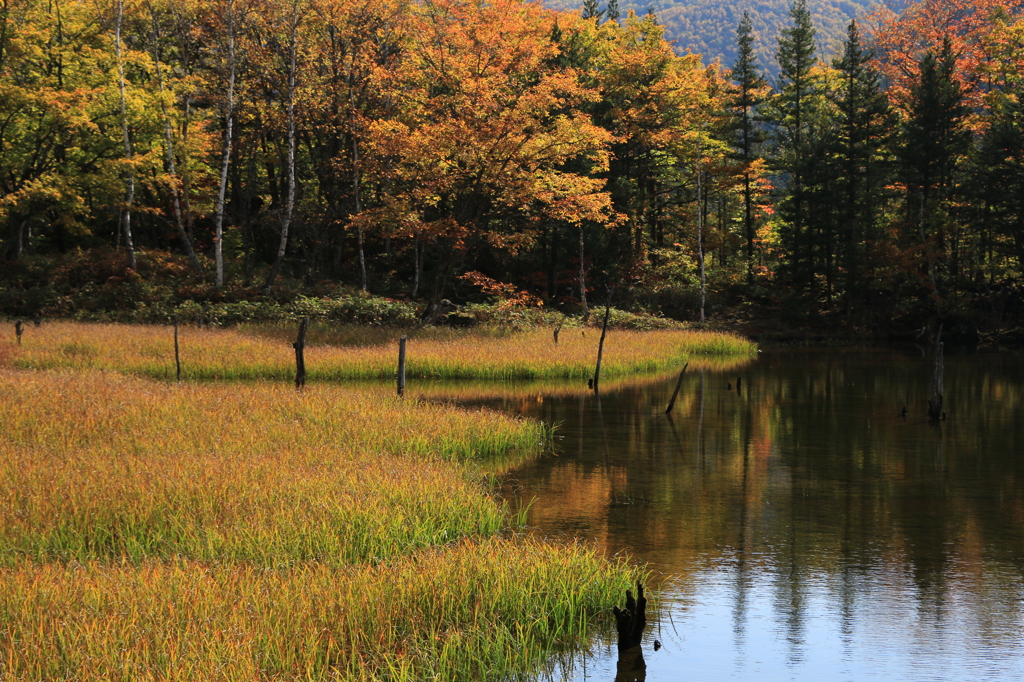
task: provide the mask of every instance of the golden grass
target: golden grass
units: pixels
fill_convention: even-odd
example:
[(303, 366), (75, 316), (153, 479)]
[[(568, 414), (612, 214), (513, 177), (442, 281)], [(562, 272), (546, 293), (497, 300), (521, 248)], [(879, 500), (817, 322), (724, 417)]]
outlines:
[[(395, 348), (382, 346), (307, 348), (310, 385), (300, 393), (284, 382), (209, 383), (152, 381), (174, 377), (171, 328), (52, 323), (28, 330), (21, 346), (0, 341), (0, 419), (5, 431), (0, 448), (0, 678), (15, 680), (357, 680), (498, 679), (537, 671), (553, 647), (585, 643), (592, 620), (610, 607), (643, 572), (579, 546), (552, 545), (506, 534), (516, 517), (492, 497), (481, 478), (535, 454), (550, 434), (545, 426), (489, 411), (471, 411), (428, 400), (394, 398), (388, 386), (317, 384), (316, 379), (393, 378)], [(502, 335), (456, 335), (410, 341), (409, 376), (451, 379), (535, 379), (550, 387), (567, 378), (582, 386), (592, 370), (598, 334), (565, 329), (557, 348), (546, 331)], [(294, 358), (287, 340), (224, 330), (185, 329), (181, 333), (185, 377), (210, 379), (291, 379)], [(713, 352), (743, 363), (752, 349), (740, 340), (675, 332), (613, 332), (605, 346), (604, 386), (648, 372), (711, 360)]]
[(313, 387), (301, 393), (280, 385), (167, 385), (106, 373), (33, 373), (0, 371), (0, 422), (6, 427), (0, 450), (0, 564), (21, 558), (89, 560), (108, 556), (132, 558), (186, 556), (203, 560), (243, 559), (265, 565), (314, 559), (333, 565), (383, 558), (468, 535), (490, 535), (506, 524), (504, 512), (482, 493), (478, 475), (447, 460), (486, 460), (531, 456), (545, 438), (544, 426), (487, 411), (470, 412), (443, 405), (408, 401), (330, 386)]
[(147, 562), (138, 566), (104, 563), (26, 565), (0, 571), (0, 666), (5, 680), (188, 680), (194, 682), (213, 680), (494, 680), (539, 669), (553, 641), (568, 646), (587, 643), (589, 624), (629, 587), (636, 573), (581, 546), (553, 546), (523, 538), (462, 542), (444, 549), (425, 551), (387, 565), (332, 569), (321, 564), (305, 564), (286, 570), (264, 570), (248, 565), (209, 566), (191, 561)]
[(503, 678), (536, 671), (553, 647), (586, 644), (589, 623), (607, 610), (642, 573), (581, 546), (558, 546), (500, 534), (515, 520), (486, 490), (479, 472), (534, 453), (548, 434), (542, 425), (487, 411), (475, 411), (337, 386), (313, 386), (301, 392), (272, 383), (171, 385), (97, 370), (38, 372), (0, 369), (0, 421), (6, 430), (0, 448), (0, 678), (7, 680), (394, 680)]
[[(586, 381), (594, 371), (599, 335), (595, 330), (565, 329), (555, 346), (550, 330), (536, 329), (503, 336), (466, 334), (440, 339), (411, 339), (408, 344), (407, 375), (409, 379), (483, 380), (496, 381), (553, 380)], [(168, 327), (100, 325), (57, 322), (35, 329), (8, 361), (17, 367), (29, 369), (68, 369), (99, 368), (163, 379), (175, 377), (172, 330)], [(182, 328), (180, 338), (183, 373), (185, 379), (290, 379), (294, 373), (294, 352), (288, 341), (271, 335), (253, 335), (232, 329), (212, 330)], [(604, 347), (602, 380), (667, 370), (687, 361), (695, 362), (712, 357), (750, 358), (756, 351), (754, 344), (735, 336), (710, 332), (682, 331), (610, 331)], [(393, 345), (349, 346), (310, 346), (306, 350), (307, 380), (394, 379), (398, 349)]]
[[(466, 402), (500, 398), (528, 400), (555, 398), (576, 397), (593, 394), (586, 381), (545, 380), (506, 382), (491, 382), (475, 380), (456, 381), (436, 380), (413, 383), (407, 389), (407, 395), (418, 399)], [(658, 385), (677, 377), (682, 364), (667, 371), (638, 375), (626, 375), (600, 381), (601, 394), (608, 394), (632, 388)], [(687, 373), (703, 370), (722, 373), (740, 369), (752, 360), (748, 357), (727, 357), (703, 356), (688, 362)], [(377, 385), (380, 393), (390, 393), (394, 390), (390, 383), (383, 389)]]

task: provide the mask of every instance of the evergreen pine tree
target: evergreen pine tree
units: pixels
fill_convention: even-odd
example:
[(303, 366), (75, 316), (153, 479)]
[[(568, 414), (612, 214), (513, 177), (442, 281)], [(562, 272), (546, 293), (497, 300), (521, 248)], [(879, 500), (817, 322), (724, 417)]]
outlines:
[[(955, 58), (950, 41), (947, 36), (939, 54), (927, 53), (920, 63), (920, 78), (911, 91), (910, 114), (904, 128), (902, 159), (903, 178), (907, 189), (908, 216), (911, 224), (917, 227), (920, 239), (929, 248), (932, 238), (939, 252), (949, 256), (949, 273), (955, 276), (958, 270), (957, 244), (950, 242), (948, 234), (955, 193), (958, 188), (957, 174), (971, 147), (971, 134), (966, 125), (970, 109), (966, 103), (963, 88), (955, 79)], [(938, 260), (930, 254), (929, 267), (933, 287), (938, 286)]]
[(871, 228), (878, 215), (884, 189), (889, 179), (889, 164), (886, 160), (892, 122), (887, 99), (881, 89), (879, 75), (869, 66), (873, 55), (862, 47), (856, 21), (852, 21), (849, 26), (842, 56), (833, 60), (833, 66), (840, 74), (839, 86), (832, 97), (838, 111), (834, 147), (835, 165), (839, 172), (838, 217), (840, 259), (844, 273), (847, 313), (852, 312), (853, 298), (859, 294), (868, 280), (865, 270), (865, 240), (873, 237)]
[(584, 0), (581, 14), (583, 19), (596, 18), (599, 22), (603, 14), (598, 8), (598, 4), (597, 0)]
[(757, 107), (764, 101), (766, 81), (759, 69), (753, 51), (752, 23), (746, 10), (737, 29), (737, 58), (731, 70), (731, 78), (736, 88), (731, 107), (736, 118), (734, 143), (737, 157), (744, 165), (743, 186), (744, 214), (743, 218), (747, 267), (747, 284), (753, 283), (754, 245), (755, 231), (753, 209), (753, 190), (750, 165), (755, 158), (754, 150), (763, 140), (763, 135), (757, 116)]
[(608, 0), (605, 12), (608, 21), (616, 22), (617, 23), (621, 15), (618, 4), (618, 0)]
[(787, 176), (789, 181), (786, 195), (780, 203), (780, 208), (789, 225), (788, 234), (783, 234), (790, 254), (793, 273), (797, 279), (810, 283), (814, 272), (814, 244), (809, 230), (805, 191), (808, 173), (812, 171), (812, 156), (808, 136), (810, 120), (809, 104), (815, 85), (811, 70), (815, 63), (815, 33), (805, 0), (796, 0), (789, 10), (792, 24), (781, 31), (776, 55), (780, 70), (773, 106), (773, 123), (777, 126), (779, 154), (776, 159), (777, 169)]
[(1006, 250), (1001, 255), (1007, 258), (1016, 258), (1017, 262), (1024, 263), (1024, 83), (1016, 82), (1005, 87), (993, 99), (990, 124), (981, 141), (978, 160), (980, 186), (975, 189), (975, 203), (980, 207), (984, 207), (986, 220), (990, 225), (987, 231), (996, 233), (986, 239), (988, 252)]

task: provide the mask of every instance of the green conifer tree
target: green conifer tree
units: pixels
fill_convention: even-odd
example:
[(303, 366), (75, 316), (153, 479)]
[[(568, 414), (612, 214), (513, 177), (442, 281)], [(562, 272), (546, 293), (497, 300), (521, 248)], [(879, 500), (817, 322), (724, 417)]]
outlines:
[(617, 23), (621, 15), (618, 4), (618, 0), (608, 0), (605, 12), (608, 21), (616, 22)]
[(780, 204), (781, 211), (788, 224), (788, 230), (782, 234), (791, 259), (790, 266), (795, 279), (809, 284), (813, 281), (815, 244), (808, 223), (806, 187), (808, 173), (814, 170), (809, 137), (810, 121), (810, 101), (816, 86), (811, 70), (815, 63), (816, 44), (815, 33), (805, 0), (796, 0), (789, 12), (792, 24), (782, 30), (776, 55), (780, 70), (776, 88), (777, 96), (773, 99), (772, 118), (777, 130), (776, 168), (788, 178), (785, 194)]
[(862, 47), (857, 22), (853, 21), (849, 24), (842, 56), (833, 60), (833, 66), (840, 74), (839, 86), (832, 96), (837, 112), (833, 155), (838, 173), (838, 200), (839, 257), (845, 276), (844, 288), (847, 314), (852, 313), (853, 299), (862, 297), (869, 278), (866, 272), (865, 241), (874, 238), (873, 230), (890, 176), (889, 148), (891, 140), (892, 118), (887, 99), (880, 86), (880, 76), (869, 66), (873, 55)]
[(970, 112), (962, 87), (955, 78), (956, 60), (950, 40), (946, 38), (939, 54), (928, 52), (921, 61), (919, 80), (911, 90), (910, 114), (904, 128), (904, 140), (902, 148), (902, 172), (907, 191), (908, 214), (911, 226), (916, 226), (920, 239), (929, 252), (929, 274), (933, 288), (937, 288), (942, 277), (938, 269), (941, 255), (948, 265), (946, 274), (955, 276), (959, 268), (958, 244), (949, 233), (960, 179), (958, 175), (971, 148), (971, 133), (966, 124)]
[(744, 165), (743, 186), (744, 214), (743, 218), (748, 284), (753, 283), (755, 221), (753, 212), (754, 196), (750, 165), (756, 158), (755, 150), (763, 140), (763, 133), (756, 108), (764, 101), (766, 90), (766, 81), (758, 66), (753, 50), (753, 29), (749, 14), (746, 10), (737, 29), (737, 58), (731, 70), (731, 78), (736, 88), (730, 106), (735, 118), (735, 137), (733, 142), (738, 160)]

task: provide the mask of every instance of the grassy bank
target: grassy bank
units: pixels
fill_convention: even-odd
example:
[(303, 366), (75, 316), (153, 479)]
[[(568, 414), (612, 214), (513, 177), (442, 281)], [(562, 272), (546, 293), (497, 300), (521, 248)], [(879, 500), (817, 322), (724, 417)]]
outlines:
[[(19, 346), (11, 338), (0, 342), (0, 421), (5, 427), (0, 453), (0, 677), (31, 680), (342, 680), (501, 679), (538, 672), (553, 649), (585, 644), (593, 626), (643, 573), (583, 546), (550, 544), (515, 535), (517, 515), (492, 496), (485, 479), (535, 455), (551, 435), (544, 425), (485, 410), (468, 410), (431, 400), (390, 396), (396, 347), (355, 336), (344, 346), (312, 335), (307, 355), (310, 383), (303, 392), (290, 388), (294, 359), (289, 328), (221, 329), (182, 328), (180, 336), (185, 378), (222, 380), (175, 383), (171, 328), (49, 322), (27, 328)], [(564, 328), (556, 345), (549, 330), (430, 332), (409, 342), (409, 375), (425, 386), (467, 381), (530, 380), (548, 388), (567, 383), (583, 385), (592, 372), (599, 335), (592, 329)], [(680, 331), (615, 332), (606, 340), (603, 373), (610, 385), (676, 369), (683, 362), (729, 367), (749, 360), (754, 348), (737, 337)], [(387, 378), (387, 388), (324, 380)]]
[(551, 646), (586, 639), (596, 611), (609, 608), (611, 597), (627, 589), (629, 570), (579, 546), (554, 546), (525, 539), (466, 541), (377, 565), (362, 564), (336, 570), (314, 562), (282, 570), (265, 570), (249, 564), (208, 564), (179, 559), (135, 565), (111, 562), (25, 564), (0, 571), (0, 663), (6, 680), (245, 680), (495, 680), (541, 667)]
[(388, 558), (462, 537), (493, 535), (505, 525), (506, 515), (480, 488), (478, 474), (457, 462), (474, 461), (489, 467), (534, 454), (545, 437), (543, 425), (485, 411), (471, 412), (435, 404), (410, 402), (333, 387), (315, 387), (301, 394), (280, 384), (175, 386), (104, 373), (7, 373), (0, 374), (0, 420), (6, 428), (0, 447), (0, 564), (11, 565), (22, 557), (84, 561), (109, 557), (132, 559), (185, 556), (204, 561), (241, 560), (265, 566), (312, 559), (333, 566)]
[(535, 453), (547, 435), (542, 425), (487, 411), (473, 411), (335, 386), (311, 387), (302, 392), (269, 383), (178, 385), (94, 370), (40, 372), (0, 369), (0, 420), (6, 428), (0, 447), (0, 660), (4, 679), (366, 680), (491, 679), (537, 669), (551, 648), (586, 641), (589, 627), (639, 574), (584, 547), (550, 545), (503, 533), (516, 518), (491, 497), (480, 476)]
[[(600, 334), (593, 329), (564, 329), (555, 345), (551, 329), (534, 329), (506, 335), (453, 334), (445, 338), (411, 339), (408, 346), (407, 376), (411, 379), (522, 381), (557, 380), (584, 381), (593, 374)], [(30, 328), (8, 362), (25, 369), (107, 369), (161, 379), (175, 377), (173, 337), (170, 326), (120, 326), (57, 322)], [(269, 379), (286, 380), (294, 375), (294, 352), (284, 332), (249, 333), (235, 329), (200, 329), (189, 327), (179, 330), (183, 378), (233, 380)], [(753, 356), (757, 347), (741, 337), (713, 332), (663, 330), (646, 332), (610, 331), (605, 346), (601, 377), (607, 379), (667, 370), (691, 359)], [(309, 381), (391, 379), (395, 375), (397, 348), (393, 345), (310, 345), (305, 353)]]

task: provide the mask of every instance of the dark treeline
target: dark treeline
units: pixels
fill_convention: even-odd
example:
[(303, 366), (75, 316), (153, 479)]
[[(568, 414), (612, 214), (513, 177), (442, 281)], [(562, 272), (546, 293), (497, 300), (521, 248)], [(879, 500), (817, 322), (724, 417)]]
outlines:
[(727, 68), (673, 53), (655, 16), (621, 16), (616, 6), (587, 1), (581, 13), (559, 13), (517, 0), (106, 0), (4, 0), (0, 10), (0, 248), (10, 264), (97, 247), (121, 249), (131, 271), (138, 251), (174, 250), (194, 273), (192, 292), (269, 291), (283, 282), (337, 282), (377, 294), (435, 303), (490, 295), (584, 309), (614, 284), (618, 301), (683, 319), (701, 316), (705, 291), (711, 311), (738, 300), (791, 304), (800, 314), (873, 329), (943, 323), (1001, 327), (1018, 308), (1024, 240), (1023, 24), (1018, 9), (987, 0), (923, 3), (872, 17), (870, 32), (851, 22), (839, 57), (822, 63), (813, 19), (799, 0), (776, 43), (777, 78), (767, 79), (753, 55), (755, 25), (746, 16), (737, 29), (736, 61)]

